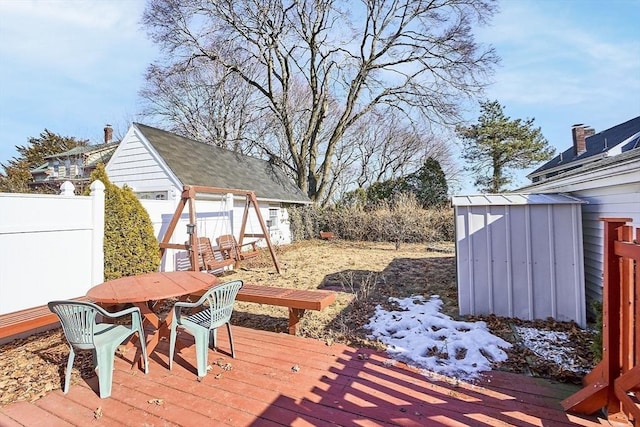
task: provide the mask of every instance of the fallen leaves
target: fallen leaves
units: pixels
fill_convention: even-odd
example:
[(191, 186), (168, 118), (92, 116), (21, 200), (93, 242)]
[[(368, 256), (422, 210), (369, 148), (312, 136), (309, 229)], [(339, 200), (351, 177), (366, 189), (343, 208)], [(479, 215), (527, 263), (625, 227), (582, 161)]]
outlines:
[[(64, 377), (64, 370), (68, 359), (69, 349), (60, 329), (56, 329), (33, 335), (27, 338), (15, 340), (0, 346), (0, 406), (17, 401), (35, 401), (51, 390), (62, 388)], [(90, 352), (79, 352), (76, 356), (71, 378), (71, 384), (76, 383), (81, 376), (87, 378), (95, 375)]]

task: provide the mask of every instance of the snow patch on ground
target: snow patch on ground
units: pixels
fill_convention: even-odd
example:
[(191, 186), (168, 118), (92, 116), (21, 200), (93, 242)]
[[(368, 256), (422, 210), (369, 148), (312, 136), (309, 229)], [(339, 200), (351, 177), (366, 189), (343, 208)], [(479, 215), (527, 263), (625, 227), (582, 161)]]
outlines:
[(485, 322), (471, 322), (457, 321), (439, 312), (443, 304), (438, 295), (427, 299), (419, 295), (403, 299), (392, 298), (388, 300), (398, 306), (397, 310), (387, 311), (378, 305), (370, 321), (365, 327), (371, 330), (370, 338), (375, 338), (387, 345), (387, 352), (392, 358), (422, 369), (466, 381), (476, 379), (481, 372), (491, 370), (491, 362), (501, 362), (507, 360), (507, 355), (502, 349), (510, 348), (511, 344), (490, 333)]
[(589, 371), (580, 367), (574, 356), (575, 352), (572, 346), (568, 336), (565, 332), (552, 331), (526, 327), (516, 327), (516, 331), (522, 340), (524, 346), (528, 348), (538, 356), (544, 359), (555, 363), (564, 369), (572, 372), (585, 374)]

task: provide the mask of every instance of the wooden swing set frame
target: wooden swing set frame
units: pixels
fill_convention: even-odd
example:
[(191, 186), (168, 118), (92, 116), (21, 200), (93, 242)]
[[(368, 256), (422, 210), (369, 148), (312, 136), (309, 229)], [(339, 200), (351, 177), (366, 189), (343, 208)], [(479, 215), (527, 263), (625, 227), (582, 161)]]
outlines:
[[(199, 270), (199, 265), (200, 251), (198, 243), (197, 227), (194, 227), (193, 231), (190, 235), (188, 244), (177, 244), (169, 242), (186, 206), (188, 205), (189, 213), (189, 224), (196, 224), (197, 214), (196, 216), (195, 202), (198, 193), (203, 194), (230, 194), (245, 196), (246, 199), (238, 243), (238, 251), (242, 247), (244, 238), (247, 237), (253, 237), (264, 238), (268, 248), (275, 267), (278, 274), (280, 274), (280, 270), (275, 251), (271, 243), (268, 229), (265, 222), (262, 217), (256, 197), (253, 191), (215, 187), (195, 186), (185, 185), (178, 205), (166, 231), (160, 243), (160, 254), (161, 260), (167, 249), (181, 249), (189, 251), (189, 255), (191, 259), (191, 266), (194, 271)], [(247, 222), (249, 217), (249, 211), (252, 204), (254, 208), (263, 234), (245, 234)], [(236, 260), (236, 265), (239, 261), (240, 260)]]

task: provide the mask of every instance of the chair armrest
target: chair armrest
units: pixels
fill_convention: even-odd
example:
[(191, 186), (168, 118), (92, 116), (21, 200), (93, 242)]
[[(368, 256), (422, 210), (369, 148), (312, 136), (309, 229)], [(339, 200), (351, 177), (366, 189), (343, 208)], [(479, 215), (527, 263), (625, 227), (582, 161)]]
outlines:
[(239, 247), (243, 247), (251, 245), (254, 251), (255, 249), (256, 251), (256, 245), (257, 241), (252, 241), (254, 242), (244, 243), (241, 245), (239, 245)]
[(142, 317), (140, 309), (137, 307), (131, 307), (117, 312), (111, 313), (105, 310), (98, 305), (99, 311), (103, 317), (112, 318), (117, 318), (125, 316), (131, 314), (132, 325), (139, 325), (140, 328), (142, 328)]
[(208, 288), (200, 297), (197, 302), (192, 302), (180, 301), (175, 303), (173, 307), (174, 314), (174, 318), (179, 321), (181, 315), (182, 309), (189, 308), (195, 308), (203, 305), (205, 300), (207, 299), (208, 293)]
[(117, 312), (113, 312), (113, 313), (107, 311), (101, 307), (98, 306), (100, 310), (100, 312), (103, 316), (111, 318), (116, 318), (124, 316), (124, 315), (137, 313), (139, 315), (141, 314), (139, 308), (137, 307), (131, 307)]

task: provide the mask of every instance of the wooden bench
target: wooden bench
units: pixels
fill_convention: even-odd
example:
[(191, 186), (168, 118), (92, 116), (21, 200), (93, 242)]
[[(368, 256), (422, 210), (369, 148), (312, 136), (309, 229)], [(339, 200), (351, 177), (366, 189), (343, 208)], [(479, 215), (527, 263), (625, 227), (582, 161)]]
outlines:
[(305, 310), (315, 310), (320, 311), (335, 302), (336, 296), (334, 292), (318, 290), (303, 290), (252, 284), (244, 284), (237, 295), (236, 300), (240, 301), (288, 307), (289, 311), (289, 320), (288, 322), (289, 334), (295, 335), (300, 320), (304, 314)]
[[(236, 262), (253, 258), (259, 255), (260, 251), (257, 247), (257, 241), (241, 244), (240, 246), (233, 235), (222, 235), (216, 238), (219, 249), (228, 255), (228, 257), (235, 259)], [(251, 246), (250, 250), (244, 250), (243, 248), (247, 247)]]
[[(302, 290), (244, 283), (236, 298), (239, 301), (287, 307), (289, 311), (288, 329), (290, 334), (295, 335), (300, 321), (306, 310), (315, 310), (320, 311), (335, 302), (336, 296), (334, 292), (318, 290)], [(59, 323), (56, 315), (49, 311), (47, 304), (11, 313), (0, 315), (0, 342), (10, 339), (18, 338), (22, 334), (40, 329), (56, 327)], [(80, 301), (88, 301), (86, 296), (73, 299)]]
[[(32, 333), (35, 331), (49, 329), (57, 326), (59, 323), (58, 317), (50, 311), (47, 305), (43, 305), (1, 315), (0, 316), (0, 342), (5, 342), (22, 336), (27, 333)], [(85, 296), (73, 299), (77, 301), (89, 301)]]
[(200, 256), (200, 270), (224, 272), (224, 267), (234, 266), (236, 261), (229, 257), (224, 257), (224, 252), (214, 250), (208, 237), (198, 237), (198, 245)]

